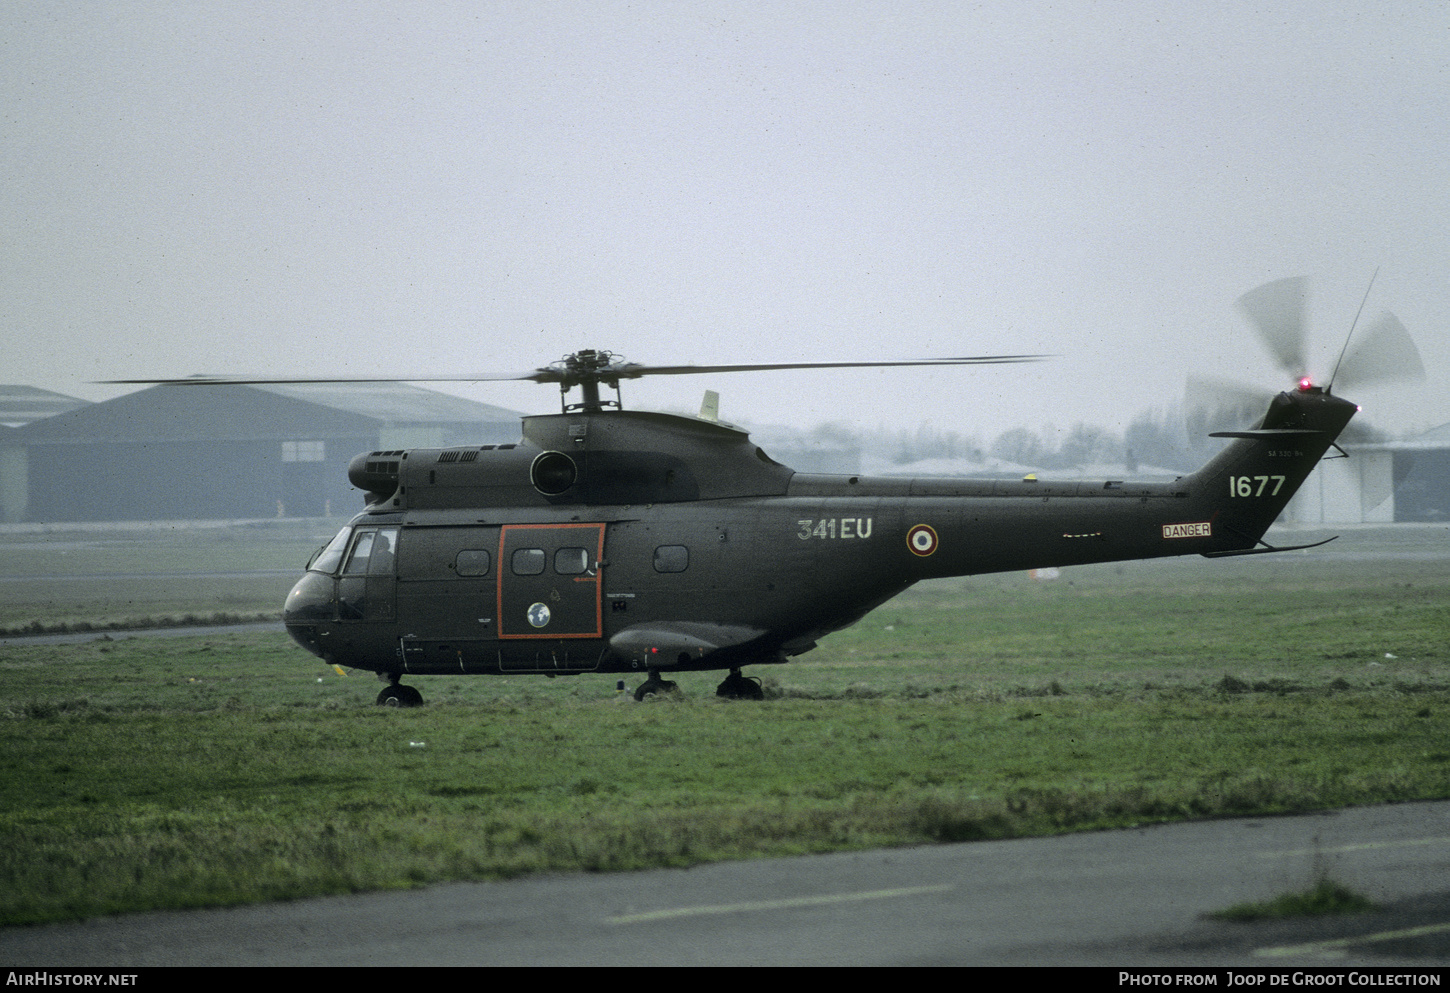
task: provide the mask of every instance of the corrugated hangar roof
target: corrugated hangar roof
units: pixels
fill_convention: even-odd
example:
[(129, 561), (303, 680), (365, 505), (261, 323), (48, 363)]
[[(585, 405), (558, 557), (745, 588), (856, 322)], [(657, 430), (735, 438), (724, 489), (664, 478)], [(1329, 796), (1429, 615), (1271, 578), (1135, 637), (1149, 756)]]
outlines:
[(87, 401), (30, 386), (18, 385), (0, 385), (0, 425), (17, 426), (87, 406)]
[(255, 388), (287, 397), (305, 401), (390, 423), (436, 423), (516, 421), (523, 415), (515, 411), (399, 382), (369, 383), (256, 384)]
[(505, 409), (401, 383), (374, 384), (158, 385), (15, 428), (11, 437), (26, 443), (72, 444), (140, 441), (364, 436), (387, 428), (436, 427), (506, 425), (516, 431), (520, 415)]

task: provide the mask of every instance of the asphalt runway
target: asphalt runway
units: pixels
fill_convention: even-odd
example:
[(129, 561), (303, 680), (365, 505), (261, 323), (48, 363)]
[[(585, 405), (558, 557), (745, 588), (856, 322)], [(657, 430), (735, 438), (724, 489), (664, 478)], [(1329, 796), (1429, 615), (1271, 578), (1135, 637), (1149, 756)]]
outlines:
[[(1417, 973), (1450, 966), (1450, 801), (1361, 808), (1303, 816), (1195, 822), (1056, 837), (845, 853), (634, 873), (556, 876), (319, 899), (233, 909), (139, 914), (66, 925), (0, 929), (0, 961), (12, 967), (221, 966), (627, 966), (877, 965), (1228, 966), (1283, 969), (1399, 966)], [(1276, 923), (1230, 924), (1205, 918), (1210, 911), (1308, 888), (1321, 873), (1379, 902), (1382, 910), (1357, 915)]]

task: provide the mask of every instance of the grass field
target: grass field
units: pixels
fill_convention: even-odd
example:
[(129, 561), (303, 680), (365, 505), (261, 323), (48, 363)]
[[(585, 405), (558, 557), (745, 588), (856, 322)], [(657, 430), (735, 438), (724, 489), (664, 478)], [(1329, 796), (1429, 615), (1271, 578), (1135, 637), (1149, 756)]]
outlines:
[[(0, 649), (0, 923), (17, 924), (161, 907), (216, 905), (548, 871), (601, 871), (867, 847), (1018, 836), (1220, 815), (1268, 814), (1356, 804), (1450, 797), (1450, 576), (1440, 530), (1410, 529), (1304, 554), (1209, 562), (1199, 559), (1066, 570), (1048, 583), (1014, 575), (939, 582), (912, 590), (789, 665), (765, 670), (765, 702), (724, 702), (714, 697), (715, 673), (681, 677), (679, 696), (638, 705), (617, 695), (611, 677), (416, 677), (428, 706), (404, 711), (371, 707), (380, 684), (369, 674), (338, 675), (280, 635), (212, 632), (180, 639), (110, 637), (69, 645), (11, 644)], [(74, 580), (67, 616), (91, 616), (114, 601), (116, 587)], [(152, 568), (163, 586), (176, 561), (160, 554)], [(230, 595), (226, 581), (204, 595)], [(310, 553), (308, 535), (289, 540)]]

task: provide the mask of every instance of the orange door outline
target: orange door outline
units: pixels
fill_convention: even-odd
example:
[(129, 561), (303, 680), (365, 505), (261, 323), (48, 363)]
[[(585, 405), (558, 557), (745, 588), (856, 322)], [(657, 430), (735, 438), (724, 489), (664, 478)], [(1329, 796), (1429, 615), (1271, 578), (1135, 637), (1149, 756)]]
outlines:
[[(602, 569), (605, 523), (564, 523), (559, 524), (518, 524), (501, 526), (498, 546), (497, 597), (498, 637), (502, 639), (602, 638)], [(504, 601), (505, 583), (511, 580), (515, 583), (531, 577), (515, 577), (512, 572), (512, 563), (504, 554), (509, 533), (515, 531), (543, 531), (554, 532), (593, 529), (596, 533), (592, 567), (583, 575), (556, 578), (571, 580), (574, 584), (586, 584), (592, 586), (594, 625), (593, 631), (574, 631), (565, 633), (534, 631), (508, 633)], [(552, 569), (552, 555), (545, 568)]]

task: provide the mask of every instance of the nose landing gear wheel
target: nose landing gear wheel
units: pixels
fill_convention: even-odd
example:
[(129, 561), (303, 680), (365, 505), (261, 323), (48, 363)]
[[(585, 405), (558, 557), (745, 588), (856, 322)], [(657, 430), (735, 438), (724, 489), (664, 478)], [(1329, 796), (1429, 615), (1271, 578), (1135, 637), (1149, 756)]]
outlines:
[(376, 702), (378, 706), (395, 707), (415, 707), (423, 705), (422, 695), (416, 688), (395, 683), (384, 688), (380, 693)]

